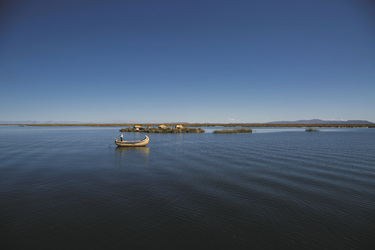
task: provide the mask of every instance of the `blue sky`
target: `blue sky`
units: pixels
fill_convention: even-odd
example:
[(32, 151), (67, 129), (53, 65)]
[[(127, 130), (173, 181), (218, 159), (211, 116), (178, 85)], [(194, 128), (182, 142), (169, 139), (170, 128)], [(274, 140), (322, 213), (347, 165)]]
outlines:
[(118, 122), (263, 122), (283, 120), (313, 119), (340, 120), (359, 119), (375, 121), (375, 3), (370, 0), (257, 0), (157, 0), (107, 1), (72, 0), (58, 1), (53, 0), (13, 1), (7, 0), (0, 4), (0, 121), (22, 121), (26, 120), (47, 121)]

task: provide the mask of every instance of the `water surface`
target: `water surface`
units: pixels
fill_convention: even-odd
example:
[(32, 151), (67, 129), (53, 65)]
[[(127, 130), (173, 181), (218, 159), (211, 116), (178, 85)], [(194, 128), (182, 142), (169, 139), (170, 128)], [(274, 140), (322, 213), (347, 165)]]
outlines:
[[(116, 148), (111, 142), (119, 133), (119, 127), (32, 127), (0, 126), (0, 209), (1, 221), (0, 232), (2, 249), (31, 248), (45, 249), (102, 248), (153, 249), (157, 248), (186, 249), (262, 249), (266, 248), (311, 249), (373, 249), (375, 226), (375, 129), (325, 129), (316, 133), (307, 133), (302, 129), (278, 129), (256, 128), (253, 134), (212, 134), (213, 128), (205, 128), (205, 134), (148, 134), (150, 142), (146, 148)], [(124, 133), (125, 140), (143, 139), (144, 133)]]

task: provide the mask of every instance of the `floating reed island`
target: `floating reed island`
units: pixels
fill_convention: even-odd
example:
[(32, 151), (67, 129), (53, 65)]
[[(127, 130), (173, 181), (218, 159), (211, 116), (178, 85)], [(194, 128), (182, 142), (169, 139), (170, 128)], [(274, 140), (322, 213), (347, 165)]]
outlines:
[(244, 133), (252, 133), (252, 129), (248, 128), (250, 129), (229, 129), (217, 130), (213, 131), (213, 133), (226, 134)]
[(312, 128), (308, 128), (304, 131), (309, 132), (317, 132), (320, 130)]
[(154, 133), (203, 133), (206, 131), (200, 128), (186, 128), (181, 125), (176, 125), (172, 127), (168, 127), (165, 125), (159, 125), (158, 128), (152, 128), (149, 126), (143, 127), (139, 125), (135, 125), (134, 127), (130, 128), (126, 128), (120, 129), (120, 132), (135, 132)]

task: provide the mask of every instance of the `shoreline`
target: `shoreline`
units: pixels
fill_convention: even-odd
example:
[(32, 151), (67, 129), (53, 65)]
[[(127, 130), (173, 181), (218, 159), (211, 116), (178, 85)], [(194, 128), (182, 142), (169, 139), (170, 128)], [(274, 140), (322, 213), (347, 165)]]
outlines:
[[(270, 124), (264, 123), (266, 124), (254, 123), (190, 123), (183, 123), (184, 127), (303, 127), (309, 127), (332, 128), (375, 128), (375, 124)], [(0, 126), (39, 126), (37, 127), (44, 126), (48, 127), (57, 126), (76, 126), (99, 127), (132, 127), (136, 125), (145, 126), (159, 126), (161, 123), (137, 123), (139, 124), (131, 123), (84, 123), (80, 124), (0, 124)], [(164, 125), (169, 126), (175, 126), (182, 123), (163, 123)]]

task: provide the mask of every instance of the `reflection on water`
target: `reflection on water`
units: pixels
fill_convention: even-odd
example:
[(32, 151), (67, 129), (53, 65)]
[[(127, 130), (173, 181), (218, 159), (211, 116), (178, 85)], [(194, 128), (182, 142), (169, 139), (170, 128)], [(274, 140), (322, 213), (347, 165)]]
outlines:
[(115, 152), (116, 162), (122, 166), (128, 165), (126, 164), (129, 163), (135, 163), (136, 165), (140, 165), (147, 166), (148, 164), (148, 158), (150, 149), (147, 147), (116, 147)]
[(174, 142), (178, 145), (182, 145), (184, 142), (184, 134), (182, 133), (175, 133), (177, 134), (173, 134), (174, 140)]
[(126, 157), (126, 155), (135, 154), (139, 154), (139, 155), (144, 157), (147, 158), (149, 153), (149, 148), (147, 147), (117, 147), (116, 150), (116, 156), (122, 157)]

